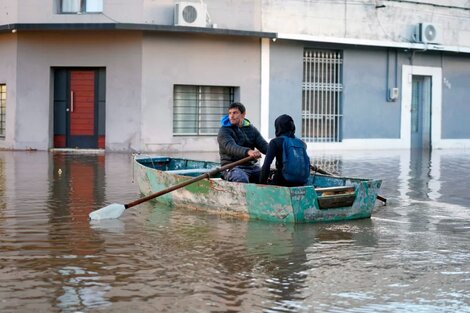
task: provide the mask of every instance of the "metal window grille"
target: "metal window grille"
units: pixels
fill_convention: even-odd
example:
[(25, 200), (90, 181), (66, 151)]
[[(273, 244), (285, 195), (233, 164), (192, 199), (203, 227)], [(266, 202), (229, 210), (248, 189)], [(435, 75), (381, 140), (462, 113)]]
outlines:
[(308, 49), (304, 51), (303, 66), (303, 78), (302, 129), (302, 139), (307, 142), (340, 142), (341, 138), (340, 131), (342, 119), (341, 105), (341, 97), (343, 88), (342, 81), (342, 55), (339, 51), (317, 50)]
[(0, 138), (5, 138), (6, 124), (6, 95), (7, 97), (6, 88), (6, 84), (0, 84)]
[(228, 106), (234, 101), (234, 87), (204, 86), (180, 85), (174, 85), (173, 132), (176, 135), (216, 135), (220, 127), (220, 118), (227, 113)]
[(342, 173), (343, 169), (343, 161), (336, 156), (334, 155), (314, 155), (316, 156), (312, 156), (310, 160), (312, 164), (313, 164), (322, 169), (328, 172), (336, 175), (340, 175)]

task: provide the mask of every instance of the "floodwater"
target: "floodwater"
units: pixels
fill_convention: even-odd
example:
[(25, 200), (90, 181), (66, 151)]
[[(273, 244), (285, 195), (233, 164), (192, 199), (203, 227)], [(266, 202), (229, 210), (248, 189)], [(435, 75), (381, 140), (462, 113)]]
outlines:
[[(409, 151), (345, 152), (311, 156), (325, 170), (351, 176), (383, 178), (381, 195), (389, 200), (385, 207), (378, 202), (371, 219), (323, 224), (287, 225), (256, 221), (240, 221), (148, 202), (126, 210), (120, 219), (90, 223), (87, 218), (89, 212), (114, 202), (124, 204), (142, 197), (134, 180), (130, 154), (92, 154), (0, 151), (0, 312), (391, 312), (470, 312), (470, 193), (467, 183), (470, 172), (470, 151), (440, 151), (413, 153)], [(186, 154), (189, 158), (217, 160), (216, 154)]]

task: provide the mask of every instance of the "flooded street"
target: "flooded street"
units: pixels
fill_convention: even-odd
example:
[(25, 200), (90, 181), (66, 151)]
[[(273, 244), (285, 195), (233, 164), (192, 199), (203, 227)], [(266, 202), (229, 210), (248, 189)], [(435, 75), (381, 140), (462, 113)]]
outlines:
[[(386, 207), (378, 202), (371, 219), (324, 224), (286, 225), (255, 221), (243, 221), (167, 207), (151, 201), (126, 210), (120, 219), (89, 223), (87, 213), (112, 203), (127, 203), (141, 197), (134, 179), (130, 154), (92, 154), (0, 151), (0, 312), (391, 312), (470, 312), (470, 193), (467, 181), (470, 176), (470, 151), (453, 151), (413, 152), (401, 151), (347, 152), (311, 155), (316, 164), (328, 171), (348, 176), (378, 178), (383, 180), (380, 195), (388, 199)], [(217, 154), (192, 154), (183, 156), (198, 159), (217, 160)]]

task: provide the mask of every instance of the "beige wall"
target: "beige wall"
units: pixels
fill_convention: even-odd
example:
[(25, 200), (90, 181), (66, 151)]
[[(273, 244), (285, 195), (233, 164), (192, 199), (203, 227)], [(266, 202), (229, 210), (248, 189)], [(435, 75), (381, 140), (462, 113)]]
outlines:
[[(110, 151), (217, 151), (216, 136), (199, 137), (173, 136), (173, 84), (231, 86), (239, 88), (239, 98), (247, 107), (247, 116), (258, 128), (260, 121), (260, 40), (256, 38), (153, 33), (129, 32), (19, 32), (8, 37), (17, 36), (18, 44), (16, 68), (11, 66), (10, 80), (16, 71), (18, 84), (16, 91), (15, 112), (7, 115), (11, 121), (7, 130), (14, 135), (11, 148), (48, 150), (53, 144), (53, 94), (52, 67), (106, 67), (106, 149)], [(16, 45), (11, 44), (10, 51), (2, 54), (16, 58)], [(14, 91), (13, 85), (9, 90), (9, 98)], [(8, 45), (2, 45), (4, 51)]]
[(154, 35), (150, 34), (145, 36), (143, 52), (143, 71), (142, 132), (142, 151), (160, 150), (183, 151), (217, 151), (217, 145), (215, 136), (207, 137), (173, 137), (172, 131), (173, 101), (173, 84), (229, 86), (240, 87), (240, 100), (247, 106), (247, 116), (258, 128), (260, 121), (260, 49), (259, 39), (251, 39), (235, 37), (230, 38), (187, 35)]
[[(285, 34), (297, 34), (325, 37), (375, 40), (391, 42), (410, 42), (416, 23), (434, 23), (442, 35), (442, 44), (450, 46), (459, 46), (470, 47), (470, 23), (468, 23), (468, 0), (457, 0), (437, 1), (433, 0), (403, 1), (362, 0), (348, 1), (270, 0), (205, 0), (211, 24), (217, 24), (218, 28), (274, 32)], [(174, 6), (180, 0), (103, 0), (103, 13), (91, 14), (57, 14), (58, 0), (2, 0), (0, 4), (0, 25), (14, 23), (136, 23), (166, 25), (173, 25)], [(185, 0), (191, 2), (200, 2), (195, 0)], [(386, 7), (375, 8), (381, 5)]]
[[(173, 25), (175, 2), (200, 2), (193, 0), (179, 1), (173, 0), (103, 0), (103, 13), (87, 14), (57, 14), (59, 0), (1, 0), (0, 5), (0, 25), (14, 23), (136, 23), (166, 25)], [(261, 27), (261, 1), (245, 0), (204, 0), (207, 5), (211, 24), (215, 23), (221, 28), (260, 31)]]
[[(8, 16), (13, 12), (17, 12), (16, 19), (9, 23), (108, 23), (142, 23), (143, 19), (143, 4), (144, 0), (132, 0), (128, 1), (116, 0), (103, 0), (104, 10), (103, 14), (57, 14), (58, 10), (59, 0), (1, 0), (9, 4), (4, 14)], [(7, 24), (2, 19), (0, 14), (0, 24)]]
[(17, 67), (18, 81), (16, 105), (17, 109), (16, 130), (16, 149), (34, 148), (43, 150), (52, 146), (52, 97), (51, 67), (105, 67), (107, 80), (106, 109), (106, 145), (115, 150), (128, 150), (137, 147), (140, 139), (141, 71), (141, 32), (82, 32), (44, 33), (32, 32), (18, 34), (18, 63)]

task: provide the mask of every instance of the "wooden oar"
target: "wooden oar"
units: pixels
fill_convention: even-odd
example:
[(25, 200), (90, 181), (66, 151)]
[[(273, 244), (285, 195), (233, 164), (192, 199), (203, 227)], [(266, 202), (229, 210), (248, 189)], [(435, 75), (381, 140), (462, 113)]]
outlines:
[(181, 188), (193, 183), (201, 180), (205, 178), (209, 178), (214, 175), (225, 170), (233, 168), (244, 163), (253, 159), (254, 158), (250, 156), (240, 160), (212, 170), (208, 172), (201, 175), (178, 184), (155, 193), (150, 195), (126, 204), (120, 204), (114, 203), (107, 206), (94, 211), (89, 214), (89, 219), (94, 220), (109, 219), (113, 219), (118, 218), (123, 214), (124, 210), (132, 207), (155, 198), (170, 192)]
[[(313, 171), (326, 175), (334, 177), (338, 176), (324, 170), (314, 165), (312, 165), (310, 166)], [(384, 205), (386, 205), (387, 199), (379, 195), (377, 195), (376, 198), (381, 201), (382, 201)]]

